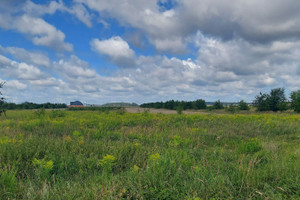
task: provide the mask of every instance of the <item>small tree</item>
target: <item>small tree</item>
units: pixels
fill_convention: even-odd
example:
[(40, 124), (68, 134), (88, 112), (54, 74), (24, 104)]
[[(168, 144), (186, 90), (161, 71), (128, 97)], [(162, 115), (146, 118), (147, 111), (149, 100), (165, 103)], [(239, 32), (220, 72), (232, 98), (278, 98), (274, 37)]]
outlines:
[[(0, 109), (1, 109), (4, 102), (5, 98), (4, 98), (2, 93), (1, 90), (0, 91)], [(1, 84), (0, 82), (0, 90), (2, 88), (4, 87), (2, 86), (6, 83), (3, 82)]]
[(296, 91), (293, 91), (290, 96), (291, 100), (291, 108), (295, 110), (293, 111), (300, 113), (300, 90)]
[[(6, 111), (3, 107), (5, 99), (3, 96), (2, 92), (1, 91), (1, 90), (0, 91), (0, 115), (1, 117), (2, 113), (6, 116)], [(2, 88), (4, 87), (2, 86), (6, 83), (3, 82), (1, 83), (0, 84), (0, 89)]]
[(221, 103), (219, 99), (218, 101), (214, 102), (213, 107), (215, 109), (224, 109), (224, 107), (222, 103)]
[(250, 110), (250, 107), (249, 106), (245, 101), (241, 100), (238, 104), (238, 109), (241, 110)]
[(264, 94), (260, 92), (260, 94), (256, 96), (254, 101), (253, 103), (257, 110), (258, 111), (269, 111), (270, 109), (268, 102), (269, 95), (264, 93)]

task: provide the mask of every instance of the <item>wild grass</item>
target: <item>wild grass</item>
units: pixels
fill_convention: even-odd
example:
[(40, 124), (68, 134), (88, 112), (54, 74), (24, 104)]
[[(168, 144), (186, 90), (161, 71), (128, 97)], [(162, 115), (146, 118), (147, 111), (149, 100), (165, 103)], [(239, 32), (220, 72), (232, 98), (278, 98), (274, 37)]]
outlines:
[(0, 118), (0, 199), (193, 199), (300, 199), (300, 115), (282, 114), (228, 114), (178, 115), (150, 114), (149, 112), (133, 114), (115, 111), (106, 112), (96, 111), (9, 111), (6, 118)]

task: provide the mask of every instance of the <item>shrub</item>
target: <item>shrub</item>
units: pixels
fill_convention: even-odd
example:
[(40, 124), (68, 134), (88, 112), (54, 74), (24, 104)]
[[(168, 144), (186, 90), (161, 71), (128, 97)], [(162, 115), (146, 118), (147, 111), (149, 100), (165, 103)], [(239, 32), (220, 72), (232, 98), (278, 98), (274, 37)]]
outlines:
[(222, 103), (221, 103), (219, 99), (218, 101), (214, 102), (213, 107), (215, 109), (224, 109), (224, 107)]
[(245, 101), (241, 100), (238, 104), (238, 109), (241, 110), (250, 110), (250, 107), (249, 106)]
[(300, 113), (300, 90), (292, 92), (290, 96), (291, 100), (291, 108), (295, 110), (293, 111)]

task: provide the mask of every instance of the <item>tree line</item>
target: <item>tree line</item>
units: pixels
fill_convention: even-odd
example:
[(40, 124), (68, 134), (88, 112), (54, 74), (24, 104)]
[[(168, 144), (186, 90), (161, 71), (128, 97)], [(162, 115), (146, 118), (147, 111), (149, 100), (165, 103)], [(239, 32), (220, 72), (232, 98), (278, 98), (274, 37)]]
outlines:
[(2, 102), (1, 108), (9, 110), (22, 109), (42, 109), (40, 108), (49, 109), (54, 109), (67, 108), (67, 105), (62, 103), (44, 103), (40, 104), (29, 102), (25, 102), (18, 104), (14, 103), (10, 103), (4, 102), (3, 104)]
[[(258, 111), (274, 111), (274, 112), (287, 110), (292, 109), (296, 112), (300, 113), (300, 90), (294, 91), (290, 93), (289, 100), (286, 97), (284, 88), (275, 88), (270, 91), (270, 93), (261, 93), (255, 97), (255, 100), (251, 103), (256, 109)], [(224, 105), (222, 104), (220, 100), (216, 101), (212, 106), (207, 106), (206, 102), (202, 98), (194, 101), (177, 101), (171, 100), (164, 102), (145, 103), (140, 105), (140, 107), (145, 108), (167, 109), (180, 111), (183, 110), (192, 109), (196, 110), (203, 109), (225, 109)], [(68, 108), (66, 104), (58, 103), (46, 103), (40, 104), (29, 102), (25, 102), (20, 104), (10, 103), (5, 102), (5, 99), (1, 91), (5, 83), (0, 83), (0, 111), (4, 112), (7, 109), (38, 109), (42, 108), (49, 109)], [(230, 111), (234, 111), (235, 109), (242, 110), (250, 110), (249, 104), (242, 100), (236, 105), (229, 105), (226, 109)]]
[(225, 109), (225, 107), (228, 111), (241, 110), (250, 110), (250, 104), (255, 107), (257, 111), (273, 111), (275, 112), (280, 111), (284, 111), (292, 108), (296, 112), (300, 112), (300, 90), (291, 92), (289, 101), (286, 97), (284, 88), (275, 88), (270, 91), (270, 93), (260, 93), (259, 95), (255, 96), (255, 100), (249, 104), (242, 100), (236, 104), (232, 104), (226, 107), (222, 104), (220, 100), (214, 102), (213, 106), (207, 106), (205, 100), (201, 99), (194, 101), (176, 101), (172, 100), (164, 102), (159, 102), (145, 103), (140, 105), (140, 107), (147, 108), (165, 109), (176, 110), (183, 110), (192, 109), (196, 110), (201, 109), (207, 109), (211, 110), (216, 109)]

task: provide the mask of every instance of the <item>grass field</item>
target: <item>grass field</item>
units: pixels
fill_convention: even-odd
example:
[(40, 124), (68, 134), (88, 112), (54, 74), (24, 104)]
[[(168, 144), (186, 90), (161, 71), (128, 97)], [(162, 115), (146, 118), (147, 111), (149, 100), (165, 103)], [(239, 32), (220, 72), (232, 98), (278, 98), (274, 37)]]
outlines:
[(113, 111), (39, 111), (7, 111), (7, 118), (0, 118), (0, 199), (137, 199), (187, 199), (191, 200), (212, 199), (300, 199), (300, 115), (284, 114), (262, 114), (236, 115), (196, 114), (192, 115), (137, 113), (125, 113), (121, 110)]

